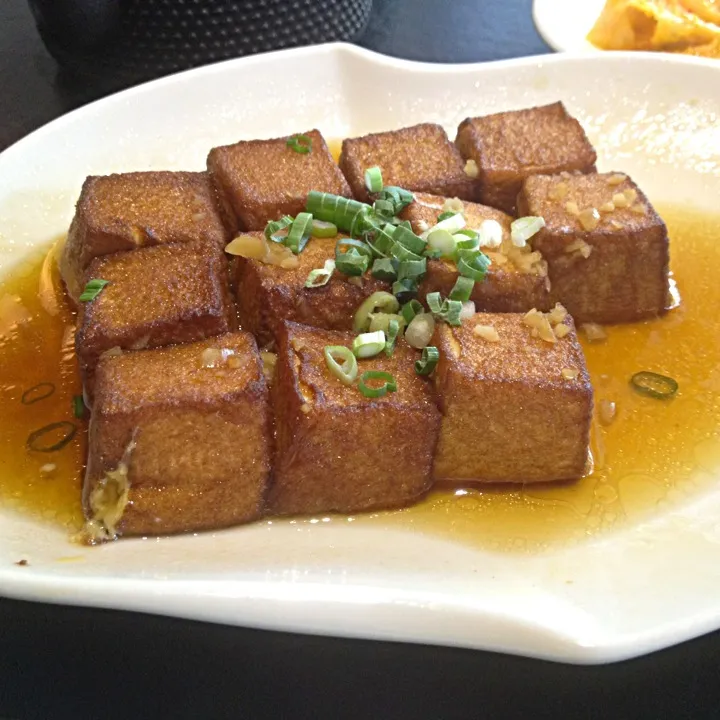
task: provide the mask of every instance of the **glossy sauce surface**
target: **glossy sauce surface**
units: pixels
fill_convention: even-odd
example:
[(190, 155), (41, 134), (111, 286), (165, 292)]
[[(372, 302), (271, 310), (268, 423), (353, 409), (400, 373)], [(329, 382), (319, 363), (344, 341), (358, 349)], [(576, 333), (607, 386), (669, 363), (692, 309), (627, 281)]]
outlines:
[[(592, 450), (595, 461), (594, 473), (577, 483), (559, 486), (447, 488), (434, 491), (421, 503), (403, 510), (354, 516), (352, 522), (434, 534), (476, 546), (507, 551), (529, 552), (568, 543), (636, 521), (715, 482), (720, 462), (720, 347), (718, 343), (720, 286), (715, 277), (720, 261), (720, 243), (716, 243), (720, 218), (673, 207), (659, 207), (671, 235), (672, 268), (682, 297), (682, 305), (658, 321), (607, 328), (608, 339), (598, 343), (583, 342), (598, 404), (604, 400), (616, 403), (617, 416), (609, 426), (594, 422)], [(0, 284), (0, 494), (0, 503), (63, 525), (72, 533), (81, 525), (80, 488), (85, 452), (85, 422), (73, 418), (72, 397), (80, 392), (73, 352), (73, 316), (65, 306), (52, 257), (45, 250)], [(75, 440), (60, 452), (40, 453), (27, 450), (25, 443), (30, 432), (57, 420), (76, 422), (79, 430)], [(628, 384), (632, 373), (645, 369), (674, 377), (681, 387), (677, 396), (667, 402), (638, 395)], [(27, 406), (20, 401), (24, 390), (47, 381), (57, 388), (50, 397)], [(319, 522), (318, 517), (279, 521), (302, 523)], [(347, 523), (348, 517), (330, 517), (330, 522)]]

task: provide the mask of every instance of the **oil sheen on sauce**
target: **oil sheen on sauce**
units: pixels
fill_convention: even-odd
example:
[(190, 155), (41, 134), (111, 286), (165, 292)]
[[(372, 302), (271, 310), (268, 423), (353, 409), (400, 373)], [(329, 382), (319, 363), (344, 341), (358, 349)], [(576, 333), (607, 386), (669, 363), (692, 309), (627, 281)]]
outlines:
[[(720, 347), (717, 342), (720, 287), (715, 275), (720, 262), (720, 244), (716, 242), (720, 217), (671, 206), (659, 207), (671, 236), (671, 265), (683, 302), (662, 319), (632, 325), (607, 327), (607, 340), (593, 344), (582, 338), (595, 392), (596, 407), (603, 400), (615, 402), (618, 414), (609, 426), (593, 423), (592, 448), (595, 464), (593, 473), (574, 484), (515, 487), (469, 487), (436, 489), (422, 502), (402, 510), (356, 515), (353, 523), (389, 527), (432, 534), (478, 547), (515, 552), (539, 551), (558, 544), (567, 544), (638, 521), (711, 485), (720, 466)], [(81, 526), (80, 488), (85, 452), (85, 422), (73, 418), (72, 397), (80, 392), (73, 352), (73, 316), (65, 307), (52, 257), (44, 254), (29, 262), (0, 287), (0, 493), (0, 504), (67, 527), (69, 535)], [(31, 431), (55, 421), (77, 421), (80, 432), (69, 446), (55, 454), (27, 451), (26, 440)], [(638, 370), (649, 370), (676, 378), (681, 389), (671, 401), (655, 400), (635, 394), (627, 381)], [(50, 382), (57, 388), (49, 398), (24, 406), (21, 393), (40, 382)], [(317, 518), (307, 518), (284, 522), (317, 522)], [(350, 518), (331, 517), (329, 521), (346, 523)]]

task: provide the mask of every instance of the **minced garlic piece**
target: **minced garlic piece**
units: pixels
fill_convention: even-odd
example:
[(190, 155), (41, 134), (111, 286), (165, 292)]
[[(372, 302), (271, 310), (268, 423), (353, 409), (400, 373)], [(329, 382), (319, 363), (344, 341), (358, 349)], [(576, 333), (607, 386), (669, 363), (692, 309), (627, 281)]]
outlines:
[(580, 326), (587, 338), (591, 342), (600, 342), (607, 339), (607, 335), (604, 330), (599, 324), (593, 323), (586, 323)]
[(609, 425), (614, 421), (617, 412), (616, 403), (605, 399), (600, 399), (598, 406), (598, 417), (602, 425)]
[(639, 204), (635, 204), (630, 207), (630, 211), (638, 215), (645, 215), (646, 213), (646, 208), (644, 205), (637, 203)]
[(630, 204), (627, 198), (624, 193), (617, 193), (613, 195), (612, 201), (616, 208), (626, 208)]
[(560, 182), (551, 188), (548, 193), (548, 199), (553, 200), (561, 200), (565, 198), (568, 194), (569, 190), (569, 185), (565, 182)]
[(498, 332), (494, 327), (490, 325), (486, 325), (478, 324), (473, 329), (473, 333), (484, 340), (491, 342), (498, 342), (500, 338)]
[(479, 174), (479, 169), (474, 159), (468, 159), (465, 164), (464, 171), (467, 176), (471, 178), (477, 178)]
[(580, 210), (576, 202), (572, 201), (566, 202), (565, 209), (568, 214), (578, 217), (577, 216), (580, 214)]
[(612, 212), (615, 210), (615, 206), (613, 202), (607, 202), (602, 205), (599, 207), (599, 211), (607, 213)]
[(578, 216), (578, 220), (585, 231), (591, 231), (598, 227), (600, 220), (600, 214), (596, 208), (588, 208), (583, 210), (582, 210)]
[(430, 226), (428, 222), (422, 219), (421, 219), (417, 221), (418, 228), (421, 232), (425, 232), (426, 231), (430, 228)]
[(271, 352), (263, 351), (260, 353), (263, 365), (263, 372), (268, 383), (272, 382), (274, 376), (277, 359), (277, 355)]
[(534, 308), (524, 315), (523, 322), (532, 330), (534, 335), (547, 342), (554, 343), (557, 339), (548, 319), (543, 313)]
[(579, 375), (579, 370), (571, 368), (563, 368), (561, 372), (563, 378), (568, 380), (572, 380), (576, 379)]
[(567, 311), (562, 304), (556, 303), (555, 307), (547, 313), (548, 320), (553, 326), (557, 325), (563, 321), (568, 315)]
[(623, 174), (620, 173), (609, 176), (606, 181), (608, 185), (613, 186), (619, 185), (623, 183), (627, 178), (627, 176)]
[(443, 204), (442, 211), (447, 212), (453, 212), (458, 213), (463, 212), (464, 208), (464, 204), (459, 198), (455, 197), (456, 198), (447, 198)]
[(308, 414), (311, 412), (312, 408), (310, 404), (308, 403), (303, 403), (303, 405), (301, 405), (301, 410), (304, 414)]
[(623, 194), (627, 200), (630, 205), (636, 201), (637, 197), (637, 192), (634, 188), (629, 188), (625, 190), (624, 189)]
[(592, 251), (592, 247), (582, 239), (578, 239), (568, 244), (565, 248), (565, 253), (576, 253), (586, 259), (589, 257)]
[(555, 334), (558, 339), (562, 339), (570, 333), (570, 327), (564, 323), (560, 323), (553, 328)]

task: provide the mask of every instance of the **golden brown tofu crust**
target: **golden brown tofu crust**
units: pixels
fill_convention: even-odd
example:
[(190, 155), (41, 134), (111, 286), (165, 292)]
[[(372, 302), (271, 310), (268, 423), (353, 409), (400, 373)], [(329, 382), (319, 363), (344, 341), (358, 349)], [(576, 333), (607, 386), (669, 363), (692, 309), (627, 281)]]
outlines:
[(354, 334), (312, 328), (287, 322), (282, 331), (272, 394), (276, 426), (276, 448), (274, 478), (268, 498), (269, 511), (279, 514), (305, 514), (336, 511), (344, 513), (406, 504), (426, 492), (430, 485), (430, 475), (440, 419), (430, 384), (414, 372), (417, 353), (403, 343), (399, 343), (392, 357), (380, 356), (359, 362), (359, 374), (371, 369), (391, 372), (397, 381), (397, 391), (377, 399), (365, 398), (355, 387), (344, 385), (328, 371), (323, 354), (326, 345), (351, 345)]
[[(593, 402), (593, 393), (582, 352), (569, 315), (563, 322), (571, 328), (570, 334), (552, 344), (532, 336), (521, 314), (479, 314), (457, 327), (440, 324), (434, 340), (440, 352), (440, 360), (435, 373), (435, 385), (440, 398), (443, 418), (434, 464), (435, 481), (517, 483), (569, 480), (580, 478), (585, 473)], [(496, 328), (499, 339), (496, 343), (482, 338), (473, 331), (478, 324)], [(562, 370), (577, 371), (577, 377), (567, 380)]]
[(515, 213), (516, 199), (524, 179), (532, 174), (553, 174), (566, 171), (594, 172), (597, 156), (580, 123), (568, 113), (561, 101), (550, 105), (466, 119), (460, 124), (455, 142), (463, 158), (475, 160), (479, 171), (477, 179), (480, 201), (503, 210), (511, 214)]
[[(526, 180), (518, 200), (519, 210), (524, 214), (543, 216), (546, 225), (532, 240), (548, 263), (553, 298), (562, 302), (577, 322), (618, 323), (656, 317), (664, 313), (668, 303), (669, 242), (666, 226), (638, 186), (622, 172), (586, 175), (533, 176)], [(576, 208), (581, 212), (596, 210), (598, 217), (597, 226), (587, 230), (575, 212)], [(624, 205), (607, 212), (608, 204), (618, 195), (625, 197)]]
[(92, 262), (86, 274), (85, 282), (96, 277), (109, 282), (94, 300), (79, 304), (76, 339), (76, 350), (87, 399), (92, 399), (95, 367), (103, 353), (118, 350), (135, 350), (196, 341), (229, 332), (236, 327), (236, 312), (229, 288), (227, 261), (221, 250), (213, 244), (186, 243), (151, 247), (99, 257)]
[(87, 267), (95, 257), (116, 252), (132, 250), (140, 247), (181, 242), (208, 242), (223, 248), (229, 238), (219, 200), (207, 174), (203, 172), (178, 172), (154, 171), (95, 176), (89, 176), (84, 182), (60, 263), (61, 273), (71, 299), (76, 302), (82, 290), (82, 281)]
[(344, 140), (339, 161), (340, 167), (348, 181), (356, 198), (368, 202), (370, 198), (365, 183), (364, 174), (367, 169), (376, 166), (380, 166), (384, 185), (398, 186), (410, 190), (470, 200), (475, 198), (474, 182), (464, 173), (464, 162), (456, 148), (448, 139), (444, 130), (440, 125), (425, 123), (393, 131), (383, 132)]
[[(223, 527), (253, 520), (261, 515), (270, 467), (270, 423), (266, 383), (255, 341), (249, 333), (233, 333), (194, 344), (130, 353), (102, 359), (97, 368), (96, 400), (90, 422), (88, 464), (83, 493), (86, 515), (90, 517), (89, 496), (106, 473), (115, 470), (125, 457), (128, 461), (129, 501), (117, 529), (121, 535), (165, 534)], [(206, 353), (211, 348), (219, 357), (214, 366)], [(127, 448), (134, 442), (135, 446), (128, 455)]]
[[(470, 299), (474, 302), (477, 311), (494, 312), (520, 312), (532, 309), (549, 310), (552, 306), (547, 275), (534, 272), (522, 272), (499, 251), (485, 249), (492, 262), (484, 281), (475, 283)], [(415, 200), (401, 212), (400, 217), (410, 222), (414, 231), (419, 234), (436, 223), (438, 216), (443, 210), (445, 198), (425, 193), (415, 193)], [(428, 260), (427, 272), (419, 287), (419, 297), (423, 302), (429, 292), (439, 291), (445, 296), (449, 295), (459, 275), (453, 262), (442, 260)], [(509, 239), (511, 217), (500, 210), (472, 202), (463, 202), (463, 212), (469, 229), (477, 229), (484, 220), (495, 220), (501, 225), (504, 235)]]
[(207, 168), (226, 206), (231, 207), (240, 227), (246, 230), (262, 230), (269, 220), (276, 220), (285, 215), (295, 216), (305, 210), (308, 192), (315, 190), (351, 197), (351, 190), (333, 158), (321, 133), (317, 129), (305, 133), (311, 140), (311, 153), (298, 153), (287, 146), (288, 137), (269, 140), (242, 141), (235, 144), (213, 148), (207, 157)]
[(333, 259), (337, 238), (312, 238), (298, 256), (299, 266), (290, 270), (266, 264), (256, 260), (237, 258), (234, 273), (234, 285), (238, 303), (238, 310), (241, 326), (256, 336), (261, 347), (266, 347), (276, 338), (285, 320), (295, 321), (306, 325), (328, 329), (351, 330), (355, 311), (369, 295), (378, 290), (389, 290), (389, 285), (373, 278), (368, 274), (357, 280), (353, 280), (336, 270), (326, 285), (316, 288), (306, 288), (305, 283), (311, 270), (323, 267), (326, 260)]

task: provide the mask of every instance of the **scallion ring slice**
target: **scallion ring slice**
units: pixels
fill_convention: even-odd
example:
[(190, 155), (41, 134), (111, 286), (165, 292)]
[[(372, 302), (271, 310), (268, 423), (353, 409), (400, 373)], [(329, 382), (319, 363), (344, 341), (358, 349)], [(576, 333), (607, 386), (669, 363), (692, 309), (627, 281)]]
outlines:
[(302, 212), (297, 215), (289, 229), (287, 236), (285, 240), (285, 244), (293, 253), (298, 254), (307, 242), (310, 235), (311, 225), (313, 218), (312, 214), (306, 212)]
[(86, 285), (82, 293), (79, 297), (79, 302), (88, 302), (94, 300), (109, 282), (108, 280), (94, 278), (90, 280)]
[(36, 385), (23, 392), (21, 399), (22, 404), (26, 405), (30, 405), (43, 400), (51, 396), (55, 392), (56, 388), (54, 384), (48, 382), (44, 382)]
[(393, 355), (397, 338), (401, 328), (401, 324), (399, 319), (391, 318), (388, 324), (388, 328), (386, 332), (386, 337), (385, 354), (389, 357)]
[(307, 135), (303, 134), (299, 134), (290, 137), (286, 142), (287, 147), (288, 147), (295, 152), (302, 154), (307, 154), (311, 152), (312, 148), (312, 139)]
[(358, 371), (357, 359), (349, 347), (341, 346), (326, 346), (323, 351), (326, 363), (330, 372), (343, 383), (347, 385), (352, 385), (357, 377)]
[(446, 230), (453, 234), (462, 229), (466, 226), (466, 221), (464, 215), (458, 212), (447, 217), (421, 234), (421, 239), (426, 239), (431, 232), (438, 230)]
[(280, 220), (268, 222), (264, 230), (264, 235), (267, 240), (284, 244), (285, 242), (286, 235), (277, 235), (280, 231), (284, 230), (293, 224), (294, 219), (290, 216), (283, 216)]
[(636, 373), (631, 377), (630, 382), (631, 386), (639, 393), (655, 399), (667, 400), (673, 397), (677, 392), (679, 388), (677, 381), (670, 377), (649, 371), (642, 371)]
[(415, 369), (417, 374), (422, 376), (431, 374), (437, 365), (439, 360), (439, 352), (437, 348), (433, 346), (426, 346), (422, 351), (421, 359), (415, 362)]
[(472, 278), (459, 276), (456, 281), (449, 295), (449, 299), (459, 301), (462, 303), (469, 301), (475, 284), (475, 282)]
[(476, 282), (480, 282), (484, 280), (488, 269), (491, 263), (490, 259), (482, 252), (470, 250), (460, 250), (457, 262), (458, 273), (462, 276), (472, 278)]
[(306, 203), (306, 211), (311, 213), (315, 219), (332, 223), (339, 229), (348, 232), (358, 213), (366, 214), (371, 212), (370, 206), (353, 199), (313, 190), (308, 195)]
[(67, 421), (58, 422), (52, 423), (32, 432), (28, 437), (26, 443), (26, 447), (31, 451), (47, 453), (61, 450), (71, 442), (75, 436), (77, 428), (74, 423)]
[(443, 301), (440, 293), (438, 292), (427, 293), (426, 302), (430, 311), (435, 315), (439, 315), (442, 311), (442, 305)]
[(517, 247), (524, 247), (529, 239), (539, 232), (545, 225), (544, 218), (537, 216), (529, 216), (515, 219), (511, 224), (511, 242)]
[(353, 354), (358, 358), (369, 358), (377, 355), (385, 349), (386, 339), (384, 331), (379, 330), (374, 332), (361, 333), (353, 340), (352, 347)]
[(311, 227), (311, 235), (316, 238), (330, 238), (334, 237), (339, 233), (336, 225), (330, 222), (314, 219), (313, 219)]
[(430, 233), (427, 238), (427, 248), (434, 252), (436, 257), (452, 257), (456, 250), (457, 245), (457, 241), (456, 237), (448, 231), (440, 229)]
[(404, 304), (412, 300), (417, 295), (418, 285), (414, 279), (408, 278), (401, 280), (396, 280), (393, 284), (391, 289), (393, 294), (397, 299), (399, 303)]
[(427, 244), (425, 240), (416, 235), (413, 231), (403, 224), (396, 226), (393, 236), (394, 241), (417, 255), (421, 255), (425, 249)]
[(457, 213), (453, 211), (445, 211), (441, 213), (440, 213), (437, 218), (437, 222), (441, 222), (451, 217)]
[[(395, 392), (397, 389), (397, 384), (395, 379), (392, 374), (382, 371), (366, 371), (361, 376), (358, 384), (358, 388), (363, 395), (368, 398), (379, 398), (384, 396), (389, 392)], [(370, 381), (383, 381), (383, 385), (379, 386), (370, 386), (366, 383)]]
[(400, 328), (405, 326), (405, 321), (402, 315), (395, 313), (381, 313), (372, 313), (369, 329), (370, 332), (375, 332), (379, 330), (384, 331), (387, 335), (390, 324), (393, 320), (397, 322)]
[(455, 326), (461, 326), (461, 315), (463, 308), (463, 303), (459, 301), (450, 299), (445, 301), (443, 309), (443, 318), (447, 324)]
[(426, 273), (427, 267), (427, 259), (423, 257), (419, 260), (412, 260), (404, 261), (399, 263), (398, 271), (397, 280), (411, 279), (416, 280), (422, 277)]
[(396, 261), (389, 258), (378, 258), (374, 260), (371, 270), (371, 274), (374, 278), (385, 281), (392, 282), (397, 279)]
[(311, 270), (305, 282), (305, 288), (315, 288), (323, 286), (327, 284), (335, 270), (335, 261), (331, 259), (325, 261), (323, 268), (315, 269)]
[(370, 326), (372, 315), (377, 312), (390, 313), (396, 313), (400, 307), (398, 300), (390, 293), (383, 291), (377, 291), (366, 298), (358, 308), (354, 316), (353, 325), (355, 332), (362, 332), (367, 331)]
[(420, 350), (428, 345), (433, 335), (435, 328), (435, 323), (434, 316), (430, 313), (421, 313), (416, 315), (408, 325), (405, 334), (405, 340), (410, 346)]
[(336, 269), (340, 272), (348, 276), (361, 276), (366, 272), (369, 266), (369, 260), (368, 256), (360, 254), (356, 249), (352, 248), (346, 252), (338, 252), (336, 247), (336, 255), (335, 259)]
[(75, 395), (72, 401), (73, 413), (76, 418), (81, 419), (85, 416), (85, 411), (86, 409), (83, 397), (82, 395)]
[(383, 183), (381, 169), (376, 166), (367, 169), (364, 175), (365, 185), (369, 193), (379, 193), (383, 188)]
[(418, 300), (414, 299), (408, 302), (402, 307), (401, 312), (406, 324), (409, 325), (415, 316), (424, 312), (424, 308)]

